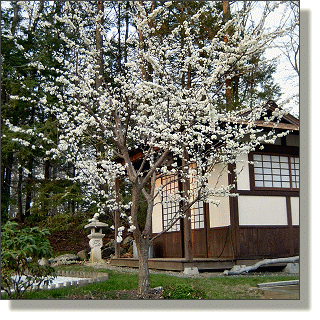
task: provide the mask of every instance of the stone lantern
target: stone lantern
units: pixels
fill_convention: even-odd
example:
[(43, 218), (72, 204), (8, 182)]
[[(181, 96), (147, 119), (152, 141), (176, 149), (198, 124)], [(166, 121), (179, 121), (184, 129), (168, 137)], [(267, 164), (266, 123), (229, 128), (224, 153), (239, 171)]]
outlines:
[(91, 233), (88, 235), (89, 241), (89, 245), (91, 249), (90, 256), (90, 261), (93, 262), (98, 262), (102, 261), (101, 248), (103, 245), (102, 239), (104, 238), (105, 234), (102, 233), (102, 228), (106, 228), (108, 225), (95, 219), (91, 219), (91, 222), (83, 227), (86, 229), (90, 229)]

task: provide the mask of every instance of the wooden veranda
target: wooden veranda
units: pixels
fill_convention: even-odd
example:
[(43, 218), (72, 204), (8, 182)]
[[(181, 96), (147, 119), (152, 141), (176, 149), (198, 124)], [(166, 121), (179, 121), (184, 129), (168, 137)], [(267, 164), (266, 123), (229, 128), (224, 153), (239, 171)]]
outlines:
[[(196, 267), (200, 271), (220, 271), (227, 270), (231, 269), (234, 265), (243, 265), (250, 266), (256, 263), (261, 260), (236, 260), (226, 259), (204, 258), (197, 258), (190, 261), (184, 258), (151, 258), (148, 260), (150, 269), (161, 270), (179, 271), (183, 271), (187, 268), (192, 268)], [(109, 261), (112, 266), (139, 268), (139, 263), (138, 259), (130, 258), (114, 258)], [(273, 264), (274, 267), (285, 267), (287, 263), (279, 263), (277, 264)]]

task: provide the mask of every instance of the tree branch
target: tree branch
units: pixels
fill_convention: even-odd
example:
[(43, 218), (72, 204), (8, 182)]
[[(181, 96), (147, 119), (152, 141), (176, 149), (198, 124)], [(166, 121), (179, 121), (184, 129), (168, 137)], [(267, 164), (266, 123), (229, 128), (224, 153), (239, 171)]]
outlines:
[(141, 172), (145, 164), (147, 159), (151, 152), (153, 148), (153, 146), (151, 145), (148, 150), (145, 156), (144, 157), (139, 169), (137, 173), (139, 175)]
[(153, 166), (149, 171), (142, 181), (141, 185), (142, 187), (146, 185), (146, 184), (149, 180), (155, 171), (163, 162), (166, 159), (169, 154), (169, 149), (167, 149), (156, 162)]

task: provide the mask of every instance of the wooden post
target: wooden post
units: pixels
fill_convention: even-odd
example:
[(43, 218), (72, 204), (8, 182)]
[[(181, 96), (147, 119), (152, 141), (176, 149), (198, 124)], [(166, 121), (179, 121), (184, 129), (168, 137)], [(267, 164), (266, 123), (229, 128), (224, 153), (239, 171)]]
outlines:
[(290, 256), (293, 256), (294, 252), (294, 239), (292, 219), (292, 212), (291, 205), (290, 196), (286, 196), (287, 217), (287, 220), (289, 232), (289, 236), (288, 243)]
[[(230, 239), (232, 248), (231, 249), (233, 253), (233, 258), (236, 259), (238, 258), (240, 250), (239, 226), (238, 202), (238, 197), (229, 197), (230, 213), (230, 221), (231, 235), (232, 239)], [(233, 164), (228, 164), (228, 171), (231, 173), (228, 173), (228, 185), (236, 183), (235, 184), (235, 188), (230, 192), (232, 193), (236, 193), (237, 191), (236, 176), (234, 171), (237, 165)]]
[[(185, 217), (183, 220), (184, 243), (184, 254), (187, 261), (192, 261), (193, 259), (193, 246), (192, 241), (191, 220), (191, 210), (190, 208), (185, 211)], [(190, 180), (186, 177), (185, 180), (182, 184), (183, 192), (183, 197), (187, 197), (188, 192), (190, 189)], [(188, 166), (188, 162), (184, 159), (188, 159), (188, 155), (186, 149), (184, 149), (184, 154), (182, 162), (183, 170), (189, 170), (184, 167)]]
[(115, 236), (115, 258), (120, 258), (120, 243), (117, 243), (118, 229), (120, 226), (120, 221), (119, 202), (119, 178), (116, 178), (115, 181), (116, 200), (117, 205), (117, 209), (114, 214), (114, 218)]

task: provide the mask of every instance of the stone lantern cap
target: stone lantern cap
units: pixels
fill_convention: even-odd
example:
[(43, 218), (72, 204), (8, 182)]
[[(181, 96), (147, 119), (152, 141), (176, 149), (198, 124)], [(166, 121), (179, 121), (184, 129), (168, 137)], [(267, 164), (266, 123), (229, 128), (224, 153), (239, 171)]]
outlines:
[(84, 226), (85, 229), (101, 228), (105, 228), (108, 227), (108, 224), (95, 220)]

